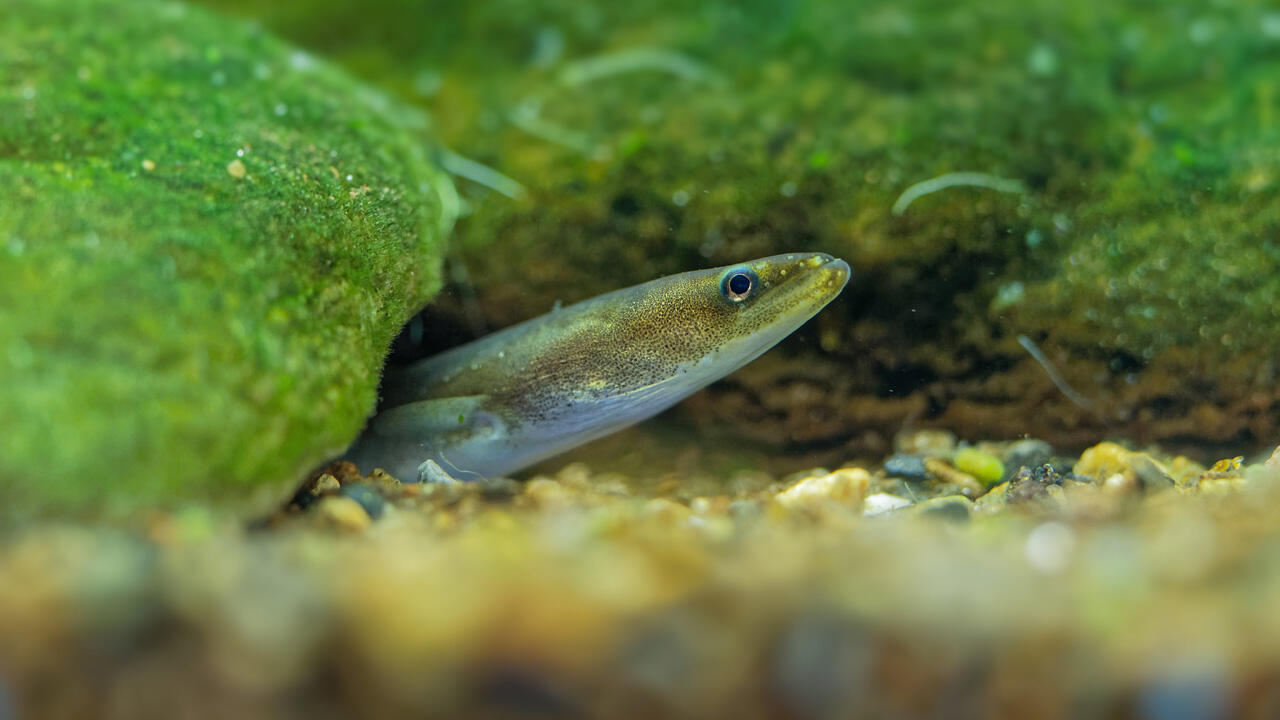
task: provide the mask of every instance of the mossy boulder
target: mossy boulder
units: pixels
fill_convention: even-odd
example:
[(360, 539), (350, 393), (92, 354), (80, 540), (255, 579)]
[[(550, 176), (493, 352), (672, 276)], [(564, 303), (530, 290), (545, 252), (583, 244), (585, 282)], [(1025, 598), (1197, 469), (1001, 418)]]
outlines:
[(232, 495), (243, 498), (256, 486), (279, 491), (309, 466), (342, 448), (358, 431), (373, 403), (383, 355), (399, 327), (438, 287), (442, 238), (450, 221), (438, 194), (452, 190), (427, 156), (426, 115), (393, 101), (259, 28), (176, 3), (95, 0), (19, 0), (6, 6), (0, 29), (0, 323), (0, 516), (15, 519), (59, 511), (115, 515), (145, 505)]
[[(702, 405), (711, 425), (739, 422), (761, 440), (803, 448), (860, 445), (878, 453), (902, 422), (946, 424), (969, 437), (1038, 434), (1075, 445), (1119, 432), (1140, 441), (1262, 445), (1280, 433), (1274, 327), (1280, 324), (1280, 180), (1273, 151), (1280, 143), (1280, 20), (1266, 3), (1215, 5), (998, 0), (987, 4), (884, 0), (792, 3), (525, 3), (513, 0), (428, 8), (391, 0), (350, 10), (327, 0), (268, 6), (235, 0), (209, 0), (247, 12), (408, 99), (437, 110), (443, 142), (521, 182), (528, 193), (516, 201), (474, 182), (460, 186), (473, 211), (456, 241), (474, 284), (475, 308), (444, 300), (435, 319), (475, 332), (476, 308), (490, 329), (543, 311), (549, 306), (666, 273), (793, 249), (825, 250), (847, 258), (856, 271), (844, 298), (788, 343), (804, 360), (750, 367)], [(1076, 404), (1027, 351), (1019, 335), (1033, 342), (1088, 403)], [(902, 202), (912, 184), (945, 175), (976, 180)], [(801, 375), (814, 393), (790, 388)], [(793, 398), (824, 397), (811, 407)]]

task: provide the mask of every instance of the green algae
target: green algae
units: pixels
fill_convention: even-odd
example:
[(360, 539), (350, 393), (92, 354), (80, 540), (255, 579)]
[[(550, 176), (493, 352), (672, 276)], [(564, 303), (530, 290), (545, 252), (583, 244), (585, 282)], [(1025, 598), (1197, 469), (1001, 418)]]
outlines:
[(954, 458), (954, 464), (957, 469), (973, 476), (985, 486), (989, 487), (1001, 481), (1005, 475), (1005, 467), (999, 458), (987, 452), (971, 447), (959, 449)]
[(88, 511), (114, 515), (147, 504), (239, 494), (259, 484), (275, 488), (350, 441), (371, 409), (383, 354), (400, 323), (436, 290), (445, 217), (434, 189), (442, 179), (425, 154), (425, 118), (259, 29), (180, 5), (152, 2), (119, 4), (86, 0), (29, 0), (7, 8), (0, 36), (0, 207), (0, 417), (0, 472), (6, 516), (17, 518), (53, 511)]

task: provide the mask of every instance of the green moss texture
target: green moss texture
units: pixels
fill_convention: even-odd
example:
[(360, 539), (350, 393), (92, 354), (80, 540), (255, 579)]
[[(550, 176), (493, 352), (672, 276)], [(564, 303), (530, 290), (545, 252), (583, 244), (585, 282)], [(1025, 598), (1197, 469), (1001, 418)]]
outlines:
[(426, 151), (426, 119), (255, 26), (173, 3), (82, 0), (19, 0), (6, 6), (0, 29), (0, 401), (0, 483), (5, 499), (0, 516), (15, 519), (55, 512), (118, 514), (146, 505), (245, 493), (250, 486), (281, 487), (354, 437), (372, 404), (383, 354), (401, 323), (438, 288), (441, 241), (450, 220), (439, 199), (448, 190)]

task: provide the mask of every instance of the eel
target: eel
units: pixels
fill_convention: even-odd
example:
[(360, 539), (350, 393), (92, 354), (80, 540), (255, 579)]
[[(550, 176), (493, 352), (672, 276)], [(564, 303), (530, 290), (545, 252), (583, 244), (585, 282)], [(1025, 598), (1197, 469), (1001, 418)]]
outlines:
[(367, 472), (377, 466), (405, 482), (431, 478), (429, 459), (450, 475), (467, 479), (503, 476), (648, 418), (758, 357), (802, 325), (840, 293), (851, 275), (847, 262), (822, 253), (796, 253), (771, 256), (740, 264), (671, 275), (563, 307), (402, 368), (389, 368), (383, 377), (380, 406), (345, 457)]

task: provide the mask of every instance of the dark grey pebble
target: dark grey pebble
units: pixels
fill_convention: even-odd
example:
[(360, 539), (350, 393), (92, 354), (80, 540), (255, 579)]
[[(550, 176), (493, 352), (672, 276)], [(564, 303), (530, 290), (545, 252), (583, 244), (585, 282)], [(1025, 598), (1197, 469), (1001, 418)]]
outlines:
[(931, 476), (927, 469), (923, 458), (915, 455), (903, 454), (894, 454), (884, 464), (884, 469), (887, 475), (913, 481), (927, 481)]
[(848, 619), (828, 612), (814, 611), (796, 619), (780, 636), (772, 661), (772, 689), (777, 700), (789, 717), (818, 720), (844, 716), (860, 701), (865, 701), (874, 689), (874, 640)]
[(487, 711), (479, 714), (485, 717), (553, 718), (571, 718), (586, 717), (576, 705), (576, 699), (568, 690), (557, 683), (554, 675), (541, 668), (529, 666), (509, 665), (485, 669), (478, 673), (471, 684), (471, 698), (476, 705)]
[(1174, 669), (1149, 681), (1141, 688), (1137, 697), (1137, 717), (1147, 720), (1210, 720), (1232, 716), (1230, 691), (1223, 672), (1216, 668), (1207, 667), (1202, 669)]
[(14, 720), (17, 716), (15, 705), (3, 681), (3, 677), (0, 677), (0, 720)]
[(365, 483), (348, 483), (341, 486), (339, 494), (354, 500), (361, 505), (371, 518), (375, 520), (379, 519), (385, 511), (386, 501), (373, 487)]
[(960, 496), (944, 496), (922, 501), (912, 507), (913, 512), (919, 516), (954, 522), (964, 522), (970, 519), (972, 502)]
[(489, 478), (477, 482), (482, 497), (486, 500), (496, 502), (509, 501), (521, 492), (521, 484), (511, 478)]

